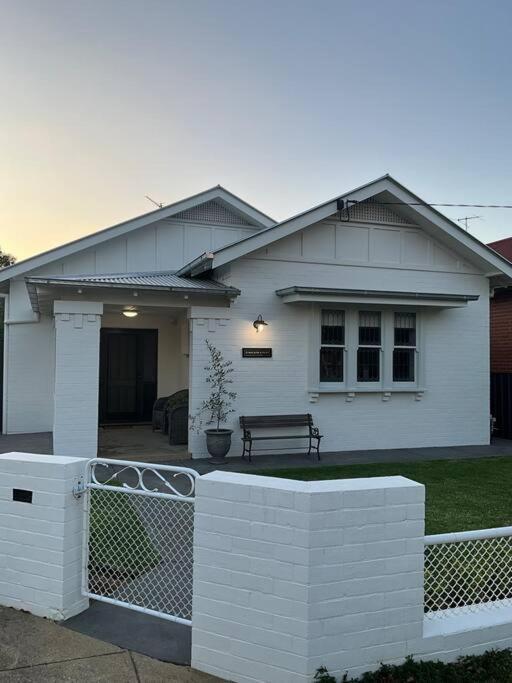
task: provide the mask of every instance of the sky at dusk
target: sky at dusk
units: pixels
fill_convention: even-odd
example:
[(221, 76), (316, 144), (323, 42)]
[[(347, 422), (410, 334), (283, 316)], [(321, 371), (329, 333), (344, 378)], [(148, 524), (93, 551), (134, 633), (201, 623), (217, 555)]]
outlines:
[[(0, 246), (20, 259), (153, 209), (145, 194), (166, 204), (219, 183), (275, 218), (281, 220), (388, 172), (428, 202), (512, 204), (512, 3), (508, 0), (385, 0), (23, 0), (0, 0)], [(512, 234), (512, 210), (450, 209), (445, 212), (452, 219), (475, 214), (484, 218), (470, 222), (470, 231), (485, 242)]]

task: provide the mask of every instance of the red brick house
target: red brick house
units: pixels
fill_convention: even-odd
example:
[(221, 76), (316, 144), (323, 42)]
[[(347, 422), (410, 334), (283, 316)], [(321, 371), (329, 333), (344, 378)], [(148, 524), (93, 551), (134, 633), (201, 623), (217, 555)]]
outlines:
[[(490, 316), (490, 364), (492, 373), (512, 373), (512, 288), (495, 289), (494, 295), (491, 299)], [(512, 262), (512, 237), (490, 243), (487, 245)]]
[[(490, 304), (490, 359), (491, 381), (491, 413), (495, 419), (496, 432), (498, 436), (512, 438), (512, 287), (495, 288)], [(512, 236), (487, 244), (493, 249), (512, 262)]]

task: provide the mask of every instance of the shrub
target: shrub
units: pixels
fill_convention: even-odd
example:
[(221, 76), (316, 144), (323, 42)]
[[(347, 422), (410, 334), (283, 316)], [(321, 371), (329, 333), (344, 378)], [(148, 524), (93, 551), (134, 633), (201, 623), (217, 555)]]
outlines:
[[(508, 649), (499, 651), (491, 650), (479, 656), (465, 656), (460, 658), (455, 662), (446, 664), (440, 661), (414, 661), (412, 657), (407, 658), (403, 664), (397, 665), (383, 665), (376, 671), (363, 674), (360, 678), (354, 679), (343, 677), (341, 683), (512, 683), (512, 650)], [(317, 670), (314, 679), (316, 683), (334, 683), (336, 679), (328, 673), (324, 666)]]

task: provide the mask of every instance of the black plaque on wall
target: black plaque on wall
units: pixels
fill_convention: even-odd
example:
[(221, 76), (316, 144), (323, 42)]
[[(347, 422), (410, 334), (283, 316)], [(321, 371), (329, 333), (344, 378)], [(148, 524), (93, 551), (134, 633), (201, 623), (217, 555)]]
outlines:
[(242, 358), (272, 358), (272, 348), (249, 348), (245, 347), (247, 348), (242, 348)]

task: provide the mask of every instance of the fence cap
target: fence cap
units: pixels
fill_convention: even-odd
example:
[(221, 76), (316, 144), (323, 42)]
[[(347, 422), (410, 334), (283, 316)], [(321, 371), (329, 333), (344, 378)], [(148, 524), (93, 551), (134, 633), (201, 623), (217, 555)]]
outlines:
[(235, 472), (214, 471), (201, 477), (199, 482), (204, 481), (272, 489), (311, 493), (335, 492), (406, 488), (424, 488), (422, 484), (402, 476), (394, 476), (342, 479), (331, 479), (315, 481), (305, 481)]
[(43, 463), (64, 465), (78, 463), (80, 462), (85, 464), (88, 458), (62, 456), (47, 454), (39, 454), (20, 452), (10, 452), (6, 453), (0, 454), (0, 461), (7, 461), (33, 463)]

